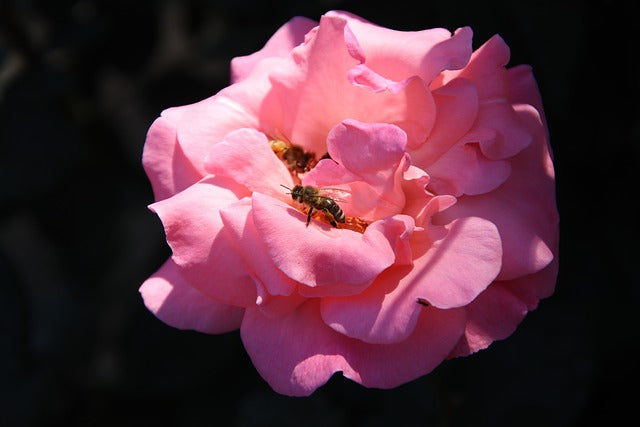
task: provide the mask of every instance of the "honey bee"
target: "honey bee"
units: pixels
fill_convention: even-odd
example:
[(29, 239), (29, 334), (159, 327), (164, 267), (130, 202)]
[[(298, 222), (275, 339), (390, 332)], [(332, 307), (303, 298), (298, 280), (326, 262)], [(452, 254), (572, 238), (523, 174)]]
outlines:
[(310, 171), (318, 162), (315, 153), (306, 151), (301, 147), (297, 145), (291, 144), (285, 141), (277, 139), (271, 139), (269, 143), (273, 151), (285, 164), (288, 169), (295, 175)]
[(293, 200), (302, 203), (308, 208), (306, 225), (309, 225), (314, 210), (323, 212), (325, 218), (332, 226), (337, 228), (339, 223), (345, 223), (345, 214), (336, 202), (337, 199), (332, 198), (320, 189), (312, 186), (295, 185), (293, 189), (284, 186), (283, 187), (290, 191)]

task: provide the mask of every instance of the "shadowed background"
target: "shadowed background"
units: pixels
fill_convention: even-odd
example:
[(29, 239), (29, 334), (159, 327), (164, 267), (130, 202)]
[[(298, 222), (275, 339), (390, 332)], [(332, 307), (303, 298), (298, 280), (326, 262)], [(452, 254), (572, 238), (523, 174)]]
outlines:
[[(638, 255), (627, 247), (637, 234), (636, 191), (624, 187), (636, 181), (640, 164), (637, 47), (631, 9), (618, 2), (531, 2), (493, 1), (424, 2), (420, 9), (404, 1), (150, 1), (0, 1), (0, 426), (84, 426), (315, 425), (544, 426), (607, 425), (630, 414), (637, 402), (622, 389), (638, 384), (638, 331), (633, 329), (640, 287), (632, 265)], [(278, 27), (297, 14), (316, 19), (328, 9), (348, 10), (385, 27), (404, 30), (471, 25), (476, 48), (496, 32), (512, 47), (511, 65), (531, 63), (543, 96), (555, 156), (561, 227), (561, 264), (556, 294), (527, 316), (514, 335), (471, 357), (447, 361), (429, 375), (393, 390), (368, 390), (337, 375), (308, 399), (290, 398), (275, 394), (256, 372), (244, 350), (237, 332), (216, 336), (176, 330), (157, 320), (143, 305), (136, 288), (170, 255), (159, 219), (145, 207), (154, 200), (141, 166), (141, 153), (147, 129), (164, 108), (199, 101), (228, 85), (230, 58), (258, 51)]]

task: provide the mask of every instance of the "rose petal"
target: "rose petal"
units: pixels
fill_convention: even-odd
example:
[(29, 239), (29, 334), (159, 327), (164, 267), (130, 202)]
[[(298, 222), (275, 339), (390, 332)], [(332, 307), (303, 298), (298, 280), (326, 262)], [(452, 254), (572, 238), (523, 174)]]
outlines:
[(486, 157), (493, 160), (504, 159), (515, 155), (530, 145), (532, 138), (532, 134), (521, 121), (519, 115), (507, 100), (501, 100), (489, 103), (481, 102), (476, 121), (476, 128), (488, 128), (496, 131), (495, 138), (489, 139), (484, 139), (480, 141), (480, 148)]
[(455, 79), (433, 92), (436, 109), (436, 118), (433, 129), (425, 142), (418, 148), (413, 148), (409, 151), (414, 165), (426, 169), (454, 145), (470, 130), (476, 119), (478, 111), (478, 97), (476, 89), (471, 82), (465, 79)]
[(361, 47), (367, 66), (379, 74), (391, 80), (400, 81), (418, 74), (425, 82), (430, 83), (437, 74), (446, 69), (450, 70), (462, 68), (469, 60), (472, 48), (471, 44), (472, 32), (468, 27), (458, 29), (453, 36), (448, 30), (439, 28), (420, 31), (403, 32), (380, 27), (348, 12), (333, 11), (324, 15), (347, 20), (349, 27)]
[(336, 298), (323, 298), (321, 308), (323, 320), (334, 329), (343, 334), (369, 343), (390, 344), (403, 341), (413, 332), (419, 313), (426, 308), (416, 302), (419, 298), (426, 300), (434, 307), (445, 308), (465, 306), (490, 285), (500, 267), (500, 244), (495, 227), (486, 221), (474, 217), (458, 223), (452, 224), (446, 237), (432, 244), (430, 248), (409, 267), (395, 266), (383, 272), (368, 288), (358, 295)]
[(488, 129), (480, 129), (468, 134), (445, 154), (429, 166), (429, 173), (431, 177), (430, 187), (437, 194), (450, 194), (457, 197), (463, 194), (473, 195), (486, 193), (495, 189), (507, 179), (511, 171), (509, 161), (491, 160), (486, 158), (479, 148), (483, 142), (489, 139), (495, 139), (495, 133)]
[(318, 24), (317, 22), (307, 18), (298, 16), (293, 18), (277, 30), (262, 49), (250, 55), (233, 58), (231, 62), (231, 82), (235, 83), (247, 77), (255, 67), (257, 63), (266, 58), (273, 57), (284, 57), (288, 55), (293, 48), (304, 41), (305, 34)]
[(281, 317), (289, 315), (292, 312), (299, 306), (307, 300), (307, 298), (300, 295), (299, 293), (295, 292), (289, 295), (272, 295), (266, 290), (262, 282), (258, 280), (254, 277), (257, 293), (256, 306), (262, 314), (268, 317)]
[(440, 82), (433, 82), (437, 84), (445, 84), (453, 79), (462, 77), (471, 81), (474, 85), (478, 92), (479, 99), (482, 101), (490, 101), (494, 99), (504, 99), (509, 95), (508, 87), (507, 72), (504, 67), (509, 62), (510, 56), (510, 52), (509, 47), (499, 35), (495, 35), (473, 52), (468, 63), (462, 70), (456, 71), (444, 71), (439, 78)]
[(333, 128), (327, 138), (327, 147), (331, 158), (352, 172), (368, 180), (387, 181), (394, 172), (398, 164), (403, 157), (407, 142), (406, 133), (396, 126), (384, 123), (364, 123), (349, 119), (344, 121)]
[[(342, 334), (372, 344), (390, 344), (402, 342), (414, 331), (420, 312), (425, 308), (416, 303), (417, 296), (407, 295), (407, 291), (403, 292), (398, 288), (401, 279), (411, 267), (393, 267), (382, 272), (374, 282), (360, 294), (351, 296), (336, 298), (328, 297), (321, 300), (321, 314), (324, 322), (333, 329)], [(430, 306), (427, 310), (436, 310)]]
[(233, 241), (236, 252), (242, 257), (248, 268), (249, 273), (266, 291), (270, 295), (290, 295), (297, 289), (297, 282), (288, 277), (277, 268), (269, 256), (255, 227), (251, 211), (251, 200), (247, 198), (220, 210), (222, 221), (229, 236)]
[(552, 250), (556, 245), (558, 234), (558, 215), (555, 203), (555, 192), (554, 173), (546, 142), (546, 131), (536, 110), (529, 106), (515, 106), (522, 121), (534, 135), (533, 144), (511, 159), (512, 172), (508, 180), (495, 190), (488, 194), (476, 196), (466, 196), (458, 199), (456, 205), (437, 215), (435, 220), (439, 223), (445, 223), (459, 217), (478, 216), (487, 219), (496, 225), (500, 233), (503, 250), (503, 262), (498, 280), (508, 280), (533, 273), (546, 267), (554, 257)]
[(367, 387), (391, 388), (426, 374), (444, 360), (461, 336), (465, 319), (463, 310), (432, 310), (421, 316), (413, 334), (406, 340), (393, 346), (368, 344), (342, 335), (328, 327), (321, 319), (317, 300), (309, 300), (289, 316), (281, 318), (266, 318), (256, 309), (247, 309), (241, 328), (241, 336), (246, 349), (256, 368), (273, 389), (280, 393), (293, 396), (309, 395), (317, 388), (325, 383), (335, 372), (342, 371), (343, 375)]
[(254, 304), (256, 297), (253, 282), (246, 273), (246, 266), (234, 250), (227, 234), (223, 229), (223, 224), (219, 214), (219, 210), (238, 200), (246, 191), (228, 179), (217, 177), (208, 177), (170, 198), (151, 205), (150, 209), (157, 213), (164, 226), (167, 241), (173, 252), (172, 260), (180, 267), (181, 273), (192, 286), (201, 292), (223, 303), (242, 307)]
[(413, 269), (405, 276), (401, 278), (402, 283), (397, 288), (399, 293), (407, 288), (415, 288), (410, 298), (422, 297), (435, 307), (442, 308), (460, 307), (469, 303), (492, 282), (500, 271), (502, 255), (501, 240), (496, 227), (490, 222), (480, 218), (468, 217), (454, 221), (446, 226), (448, 231), (445, 237), (433, 243), (422, 256), (414, 260)]
[(405, 200), (402, 188), (403, 177), (408, 161), (404, 152), (407, 141), (405, 132), (393, 125), (378, 123), (363, 123), (352, 120), (345, 120), (330, 131), (327, 141), (327, 146), (333, 162), (320, 162), (303, 180), (303, 184), (321, 187), (347, 187), (350, 194), (345, 199), (345, 208), (349, 215), (372, 221), (400, 213), (405, 205)]
[(182, 151), (181, 147), (177, 144), (175, 122), (170, 117), (173, 115), (165, 110), (160, 117), (156, 119), (149, 129), (143, 151), (143, 166), (153, 188), (155, 200), (159, 201), (168, 198), (200, 180), (202, 176), (192, 165)]
[(533, 106), (538, 112), (545, 129), (547, 129), (547, 126), (540, 93), (532, 71), (531, 67), (527, 65), (520, 65), (507, 70), (507, 75), (509, 80), (510, 100), (512, 104), (528, 104)]
[(263, 60), (256, 64), (251, 76), (222, 90), (214, 96), (189, 106), (185, 110), (178, 123), (177, 130), (178, 141), (186, 156), (199, 173), (205, 176), (204, 159), (215, 144), (223, 140), (225, 136), (234, 130), (244, 128), (260, 129), (259, 122), (260, 112), (267, 93), (271, 90), (270, 73), (282, 66), (284, 59), (271, 57)]
[[(538, 305), (539, 301), (552, 295), (555, 289), (556, 281), (558, 273), (558, 257), (556, 256), (547, 267), (533, 274), (520, 277), (516, 279), (503, 282), (507, 287), (525, 303), (529, 311), (534, 310)], [(558, 254), (558, 246), (551, 248), (552, 252)]]
[[(383, 232), (385, 224), (378, 226), (370, 225), (363, 234), (344, 229), (335, 229), (315, 219), (306, 227), (306, 215), (275, 199), (258, 193), (254, 193), (252, 211), (254, 223), (273, 262), (289, 277), (309, 287), (320, 287), (315, 292), (346, 295), (360, 292), (365, 287), (382, 271), (393, 263), (395, 259), (393, 248)], [(311, 294), (311, 289), (305, 290)]]
[(178, 268), (170, 258), (160, 269), (144, 282), (140, 288), (140, 292), (147, 308), (164, 322), (179, 329), (190, 329), (211, 334), (219, 334), (234, 330), (239, 328), (244, 314), (244, 309), (223, 304), (207, 296), (189, 285), (180, 273)]
[(501, 282), (495, 282), (465, 308), (467, 315), (467, 321), (464, 335), (452, 353), (451, 357), (465, 356), (486, 348), (494, 341), (503, 339), (511, 335), (528, 311), (526, 305), (517, 297)]
[(265, 135), (255, 129), (238, 129), (226, 135), (223, 141), (213, 146), (205, 161), (205, 167), (208, 172), (221, 176), (227, 176), (252, 191), (262, 192), (271, 196), (285, 199), (281, 185), (292, 187), (293, 183), (291, 175), (284, 164), (274, 154)]
[(380, 91), (361, 85), (353, 85), (348, 78), (349, 71), (361, 63), (362, 58), (353, 42), (342, 18), (323, 16), (317, 31), (312, 32), (305, 44), (294, 49), (292, 58), (270, 74), (273, 87), (264, 101), (260, 116), (262, 129), (269, 134), (284, 134), (291, 141), (314, 153), (324, 153), (326, 135), (333, 126), (348, 118), (362, 121), (391, 123), (402, 127), (409, 135), (410, 141), (424, 139), (430, 130), (433, 119), (433, 100), (427, 87), (417, 79), (411, 79), (396, 87)]
[(466, 308), (467, 314), (467, 325), (465, 329), (465, 334), (450, 357), (465, 356), (484, 349), (494, 341), (506, 338), (511, 335), (527, 312), (536, 308), (540, 299), (550, 296), (554, 290), (558, 269), (557, 257), (552, 263), (539, 272), (516, 279), (503, 282), (496, 282), (492, 285)]

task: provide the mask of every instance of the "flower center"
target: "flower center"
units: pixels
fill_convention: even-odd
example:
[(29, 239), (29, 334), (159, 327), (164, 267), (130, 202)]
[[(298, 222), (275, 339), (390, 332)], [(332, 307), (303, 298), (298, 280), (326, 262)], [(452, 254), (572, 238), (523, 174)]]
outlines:
[(307, 173), (317, 164), (319, 160), (331, 158), (328, 152), (318, 160), (313, 152), (305, 151), (303, 147), (296, 145), (282, 139), (269, 138), (269, 144), (274, 153), (285, 165), (290, 172), (296, 185), (293, 189), (289, 189), (293, 200), (299, 202), (296, 207), (300, 211), (308, 215), (307, 220), (307, 226), (311, 218), (324, 222), (336, 228), (347, 229), (363, 234), (369, 223), (361, 218), (344, 215), (339, 205), (339, 200), (335, 199), (329, 195), (323, 194), (323, 190), (309, 186), (300, 186), (301, 180), (299, 175)]

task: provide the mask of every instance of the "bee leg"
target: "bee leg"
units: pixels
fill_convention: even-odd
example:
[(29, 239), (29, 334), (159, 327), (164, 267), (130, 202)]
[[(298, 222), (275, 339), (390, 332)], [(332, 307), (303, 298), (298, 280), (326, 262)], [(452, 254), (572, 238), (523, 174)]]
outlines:
[(330, 213), (329, 212), (325, 212), (325, 217), (327, 220), (333, 227), (338, 228), (337, 223), (334, 216)]
[(310, 207), (308, 212), (306, 225), (308, 228), (309, 222), (310, 224), (311, 216), (313, 211), (313, 207)]

